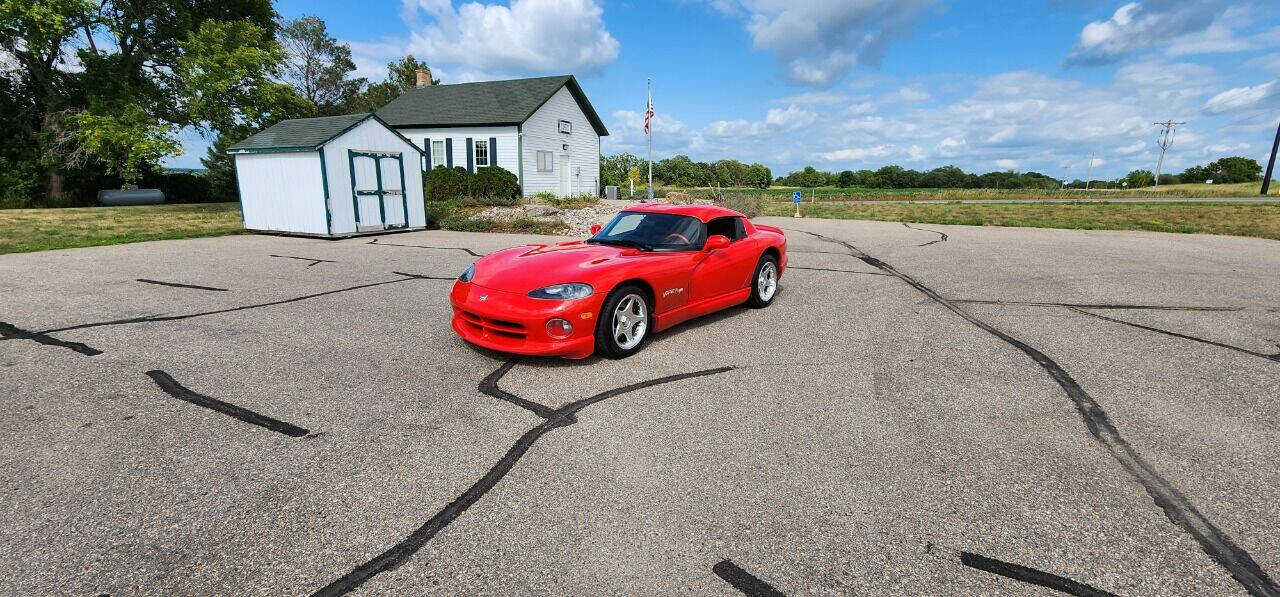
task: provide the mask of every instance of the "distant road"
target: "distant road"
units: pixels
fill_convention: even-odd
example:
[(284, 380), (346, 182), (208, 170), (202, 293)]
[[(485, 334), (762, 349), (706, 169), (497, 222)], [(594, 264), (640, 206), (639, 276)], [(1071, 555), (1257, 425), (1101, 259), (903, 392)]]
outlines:
[[(1239, 197), (1224, 197), (1222, 198), (1121, 198), (1089, 199), (977, 199), (955, 200), (855, 200), (822, 201), (817, 203), (830, 204), (950, 204), (954, 203), (965, 204), (1025, 204), (1048, 203), (1199, 203), (1280, 203), (1280, 197), (1257, 198)], [(810, 203), (806, 199), (805, 204)]]

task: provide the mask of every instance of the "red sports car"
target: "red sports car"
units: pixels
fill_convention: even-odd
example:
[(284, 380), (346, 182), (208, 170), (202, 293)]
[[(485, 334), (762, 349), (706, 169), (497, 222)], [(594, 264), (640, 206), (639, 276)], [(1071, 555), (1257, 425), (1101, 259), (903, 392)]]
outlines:
[(787, 263), (785, 234), (778, 228), (754, 224), (737, 211), (706, 205), (639, 204), (625, 209), (604, 227), (594, 226), (589, 240), (510, 248), (480, 258), (459, 277), (450, 294), (454, 312), (452, 327), (464, 340), (488, 348), (509, 353), (580, 358), (596, 353), (615, 358), (627, 357), (640, 349), (649, 335), (695, 317), (742, 303), (761, 309), (773, 301)]

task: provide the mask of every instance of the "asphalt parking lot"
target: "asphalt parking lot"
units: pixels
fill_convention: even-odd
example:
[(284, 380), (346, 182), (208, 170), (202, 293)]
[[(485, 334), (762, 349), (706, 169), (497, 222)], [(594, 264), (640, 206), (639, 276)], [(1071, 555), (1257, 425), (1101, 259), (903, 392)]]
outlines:
[(450, 281), (481, 253), (546, 237), (424, 232), (337, 241), (261, 236), (225, 237), (0, 256), (0, 467), (4, 480), (0, 530), (2, 593), (15, 595), (586, 594), (1028, 594), (1207, 595), (1277, 595), (1280, 566), (1280, 242), (1256, 239), (1133, 232), (1099, 232), (761, 218), (788, 231), (791, 263), (775, 305), (763, 310), (734, 309), (659, 333), (642, 352), (627, 360), (519, 359), (468, 347), (448, 327)]

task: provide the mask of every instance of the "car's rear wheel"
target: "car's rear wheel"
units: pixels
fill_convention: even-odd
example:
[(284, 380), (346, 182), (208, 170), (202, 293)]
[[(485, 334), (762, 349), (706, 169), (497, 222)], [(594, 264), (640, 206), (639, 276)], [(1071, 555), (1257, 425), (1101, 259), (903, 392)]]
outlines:
[(777, 259), (767, 253), (762, 255), (756, 267), (752, 281), (752, 292), (747, 304), (753, 308), (763, 308), (769, 306), (777, 295), (779, 276)]
[(645, 290), (636, 284), (624, 284), (614, 289), (603, 304), (596, 328), (596, 349), (599, 354), (612, 358), (623, 358), (635, 353), (641, 348), (651, 329), (651, 310)]

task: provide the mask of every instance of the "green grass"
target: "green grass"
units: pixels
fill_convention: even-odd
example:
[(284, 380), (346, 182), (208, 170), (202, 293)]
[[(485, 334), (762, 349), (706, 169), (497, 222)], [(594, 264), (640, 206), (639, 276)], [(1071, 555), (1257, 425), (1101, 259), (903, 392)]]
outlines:
[[(805, 217), (889, 221), (984, 226), (1006, 226), (1075, 229), (1120, 230), (1140, 230), (1183, 233), (1199, 233), (1256, 237), (1280, 240), (1280, 204), (1202, 203), (1055, 203), (1033, 204), (837, 204), (820, 202), (801, 206)], [(770, 202), (765, 205), (762, 215), (791, 216), (795, 207), (784, 203)]]
[[(971, 200), (994, 199), (1056, 199), (1101, 200), (1119, 198), (1259, 197), (1260, 183), (1247, 183), (1211, 185), (1207, 184), (1164, 185), (1158, 188), (1093, 190), (1073, 189), (1059, 190), (1025, 189), (944, 189), (938, 188), (906, 189), (818, 187), (814, 189), (776, 186), (765, 189), (723, 189), (723, 193), (758, 194), (770, 201), (790, 201), (793, 191), (802, 190), (807, 203), (812, 195), (817, 201), (886, 200)], [(660, 195), (670, 191), (678, 191), (701, 197), (712, 197), (716, 189), (704, 188), (673, 188), (659, 189)], [(1268, 196), (1280, 198), (1280, 184), (1274, 184)]]
[(217, 203), (213, 204), (184, 204), (143, 206), (0, 210), (0, 254), (117, 244), (156, 240), (216, 236), (243, 233), (239, 203)]

